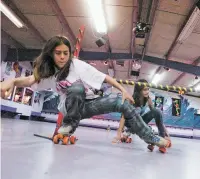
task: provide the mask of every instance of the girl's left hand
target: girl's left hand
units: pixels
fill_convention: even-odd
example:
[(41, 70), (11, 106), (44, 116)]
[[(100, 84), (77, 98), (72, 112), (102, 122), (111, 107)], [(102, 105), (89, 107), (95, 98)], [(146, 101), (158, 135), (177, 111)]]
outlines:
[(153, 103), (150, 97), (148, 99), (148, 104), (149, 106), (153, 106)]
[(131, 103), (134, 104), (135, 102), (133, 98), (127, 91), (123, 91), (122, 94), (122, 105), (126, 99)]

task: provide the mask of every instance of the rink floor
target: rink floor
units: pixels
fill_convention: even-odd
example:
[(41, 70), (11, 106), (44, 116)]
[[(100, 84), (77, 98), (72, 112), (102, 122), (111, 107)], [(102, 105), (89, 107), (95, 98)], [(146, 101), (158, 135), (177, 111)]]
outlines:
[(74, 145), (65, 146), (53, 144), (51, 141), (33, 136), (34, 133), (42, 134), (51, 136), (55, 128), (55, 124), (42, 122), (27, 121), (10, 119), (1, 119), (1, 169), (2, 179), (10, 179), (14, 178), (23, 179), (54, 179), (58, 178), (63, 179), (133, 179), (200, 179), (200, 140), (176, 138), (172, 138), (172, 147), (166, 154), (162, 154), (158, 151), (158, 147), (154, 152), (149, 152), (145, 143), (136, 136), (133, 136), (133, 143), (129, 144), (112, 144), (111, 142), (117, 131), (106, 132), (105, 130), (80, 127), (76, 130), (76, 135), (80, 140)]

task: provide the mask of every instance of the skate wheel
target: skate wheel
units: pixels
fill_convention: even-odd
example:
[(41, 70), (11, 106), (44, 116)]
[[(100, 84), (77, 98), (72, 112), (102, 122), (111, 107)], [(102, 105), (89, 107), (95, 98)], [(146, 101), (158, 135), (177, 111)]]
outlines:
[(162, 147), (160, 147), (159, 150), (161, 153), (166, 153), (166, 148)]
[(58, 136), (58, 139), (63, 139), (65, 137), (61, 134), (56, 135)]
[(168, 148), (171, 148), (172, 144), (170, 140), (169, 139), (169, 143)]
[(147, 149), (148, 148), (151, 152), (154, 150), (154, 146), (152, 145), (148, 145)]
[(132, 138), (127, 138), (126, 143), (131, 143), (132, 142)]
[(172, 145), (170, 141), (168, 148), (171, 148)]
[(76, 137), (75, 136), (71, 136), (70, 138), (70, 142), (71, 144), (75, 144), (76, 140)]
[(166, 148), (170, 148), (172, 145), (170, 140), (167, 140), (168, 142), (166, 146)]
[(53, 140), (54, 144), (58, 144), (59, 142), (58, 136), (56, 134), (53, 138)]
[(63, 138), (62, 145), (67, 145), (69, 141), (69, 136), (68, 138), (67, 136)]
[(123, 143), (127, 141), (126, 140), (123, 136), (121, 139), (122, 144)]

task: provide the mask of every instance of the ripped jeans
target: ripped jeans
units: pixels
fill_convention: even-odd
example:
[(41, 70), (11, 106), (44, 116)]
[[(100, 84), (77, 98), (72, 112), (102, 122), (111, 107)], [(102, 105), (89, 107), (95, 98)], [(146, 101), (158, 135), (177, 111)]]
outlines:
[(96, 98), (98, 99), (89, 100), (85, 99), (86, 95), (84, 86), (81, 84), (73, 84), (72, 86), (67, 88), (66, 94), (66, 98), (62, 104), (59, 110), (64, 116), (62, 129), (58, 129), (61, 131), (68, 126), (69, 129), (71, 130), (70, 133), (74, 133), (79, 124), (80, 120), (87, 118), (90, 118), (96, 115), (105, 114), (113, 112), (118, 112), (124, 114), (126, 124), (128, 124), (130, 132), (136, 134), (147, 143), (163, 146), (165, 146), (167, 141), (164, 139), (155, 135), (152, 130), (135, 111), (135, 108), (126, 100), (122, 105), (122, 98), (116, 95), (112, 95)]
[[(147, 124), (154, 119), (155, 119), (155, 122), (158, 129), (158, 135), (162, 137), (169, 137), (169, 134), (168, 134), (164, 125), (163, 118), (161, 111), (159, 109), (155, 109), (155, 108), (149, 111), (145, 114), (142, 117), (143, 121)], [(126, 136), (130, 136), (131, 134), (130, 129), (129, 131), (129, 126), (126, 125), (127, 129), (125, 131), (124, 135)]]

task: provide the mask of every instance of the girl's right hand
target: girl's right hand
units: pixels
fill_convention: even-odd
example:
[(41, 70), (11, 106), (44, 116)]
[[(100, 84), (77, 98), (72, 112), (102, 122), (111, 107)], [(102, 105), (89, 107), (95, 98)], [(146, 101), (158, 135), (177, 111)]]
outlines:
[(121, 141), (121, 136), (122, 132), (118, 129), (117, 134), (116, 138), (115, 136), (114, 139), (113, 138), (112, 143), (120, 143)]
[(113, 138), (112, 143), (120, 143), (121, 141), (121, 137), (117, 136)]
[(5, 99), (9, 97), (11, 94), (13, 90), (14, 86), (14, 80), (7, 80), (2, 82), (1, 83), (0, 87), (1, 93), (1, 98)]

